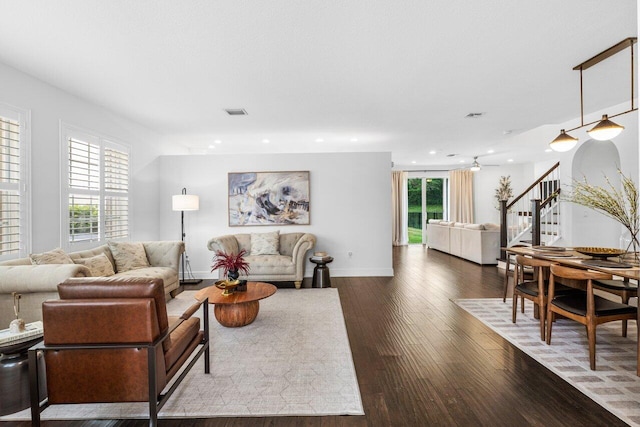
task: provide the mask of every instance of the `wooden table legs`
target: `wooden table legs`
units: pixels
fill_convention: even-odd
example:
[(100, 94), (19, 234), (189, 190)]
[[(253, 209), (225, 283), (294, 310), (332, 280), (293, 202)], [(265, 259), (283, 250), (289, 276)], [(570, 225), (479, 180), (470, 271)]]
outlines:
[(259, 309), (259, 300), (240, 303), (230, 304), (214, 304), (214, 314), (219, 323), (226, 327), (241, 327), (252, 323), (258, 315)]

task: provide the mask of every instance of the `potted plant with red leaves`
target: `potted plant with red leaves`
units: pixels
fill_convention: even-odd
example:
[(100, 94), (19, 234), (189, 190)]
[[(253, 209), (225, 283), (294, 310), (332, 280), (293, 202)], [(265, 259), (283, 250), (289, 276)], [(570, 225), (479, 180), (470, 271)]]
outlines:
[[(220, 250), (216, 251), (214, 258), (214, 262), (211, 269), (212, 272), (218, 269), (222, 269), (224, 274), (229, 282), (234, 283), (238, 280), (240, 273), (246, 276), (251, 268), (244, 258), (246, 254), (246, 250), (242, 249), (236, 254), (228, 254)], [(246, 290), (246, 281), (241, 281), (240, 285), (235, 289), (241, 291), (244, 284), (244, 290)]]

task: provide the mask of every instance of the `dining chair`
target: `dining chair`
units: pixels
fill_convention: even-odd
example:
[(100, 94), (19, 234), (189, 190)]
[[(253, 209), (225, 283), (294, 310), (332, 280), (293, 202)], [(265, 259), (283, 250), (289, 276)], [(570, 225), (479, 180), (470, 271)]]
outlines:
[[(512, 322), (516, 324), (517, 310), (517, 300), (519, 295), (521, 298), (521, 312), (524, 313), (524, 299), (528, 299), (534, 303), (534, 316), (538, 317), (540, 322), (540, 332), (541, 340), (545, 340), (545, 321), (548, 287), (549, 268), (554, 263), (551, 261), (517, 255), (515, 261), (515, 271), (514, 273), (515, 283), (513, 295), (513, 303)], [(556, 295), (572, 293), (574, 289), (558, 284), (556, 287)], [(524, 273), (525, 267), (533, 272), (533, 278), (529, 279)]]
[[(514, 287), (515, 285), (515, 254), (511, 254), (507, 252), (506, 254), (505, 269), (505, 274), (503, 296), (503, 302), (506, 302), (507, 292), (508, 294), (509, 280), (511, 263), (514, 262), (514, 271), (513, 275), (514, 279)], [(529, 279), (533, 279), (533, 271), (530, 269), (526, 269), (525, 273)], [(528, 247), (528, 245), (522, 244), (516, 244), (509, 247)]]
[[(620, 296), (622, 304), (627, 304), (630, 298), (638, 297), (638, 284), (630, 282), (628, 278), (623, 280), (598, 280), (594, 281), (594, 287), (613, 294)], [(622, 320), (622, 336), (627, 337), (627, 320)]]
[[(594, 294), (594, 281), (612, 280), (612, 275), (607, 273), (591, 271), (556, 265), (550, 267), (551, 274), (549, 282), (549, 300), (547, 312), (547, 320), (546, 343), (550, 344), (554, 316), (558, 314), (582, 324), (586, 326), (588, 339), (590, 366), (591, 371), (596, 369), (595, 353), (596, 337), (596, 329), (597, 325), (608, 322), (620, 320), (634, 320), (637, 316), (637, 308), (624, 304), (612, 301)], [(586, 292), (580, 292), (567, 295), (556, 295), (555, 290), (557, 278), (574, 280), (586, 287)]]

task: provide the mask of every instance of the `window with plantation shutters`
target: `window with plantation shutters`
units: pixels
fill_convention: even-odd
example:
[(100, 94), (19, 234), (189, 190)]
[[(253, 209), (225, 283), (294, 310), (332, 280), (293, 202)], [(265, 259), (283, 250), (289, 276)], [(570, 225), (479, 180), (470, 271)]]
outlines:
[(99, 143), (93, 143), (77, 138), (68, 138), (68, 183), (69, 193), (68, 197), (69, 235), (69, 242), (92, 241), (100, 241), (100, 147)]
[(27, 187), (28, 143), (26, 123), (28, 112), (3, 106), (0, 105), (0, 260), (24, 256), (30, 251), (29, 238), (28, 206)]
[(129, 156), (127, 152), (122, 151), (110, 148), (105, 148), (105, 173), (105, 237), (108, 239), (127, 238), (129, 234), (128, 220), (129, 216), (128, 202), (129, 180)]
[(114, 239), (127, 239), (129, 235), (129, 151), (127, 147), (100, 136), (65, 125), (62, 133), (65, 137), (66, 153), (65, 163), (66, 177), (66, 199), (63, 230), (67, 231), (66, 244), (68, 248), (75, 247), (84, 242), (101, 242)]

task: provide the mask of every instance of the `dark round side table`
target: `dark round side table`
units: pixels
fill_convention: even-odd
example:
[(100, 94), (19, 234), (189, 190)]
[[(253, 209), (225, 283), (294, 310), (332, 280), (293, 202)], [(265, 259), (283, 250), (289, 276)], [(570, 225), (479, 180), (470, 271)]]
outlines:
[(333, 257), (327, 257), (323, 260), (311, 258), (309, 260), (316, 265), (313, 276), (312, 287), (316, 288), (320, 288), (331, 287), (329, 268), (328, 269), (327, 264), (333, 261)]
[[(6, 344), (0, 344), (0, 416), (14, 413), (26, 409), (30, 407), (29, 381), (28, 368), (28, 349), (42, 340), (42, 335), (37, 336), (33, 336)], [(38, 354), (38, 369), (40, 372), (40, 378), (45, 378), (45, 370), (44, 359), (41, 353)], [(46, 396), (46, 381), (42, 381), (40, 385), (40, 401)]]

